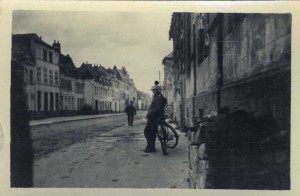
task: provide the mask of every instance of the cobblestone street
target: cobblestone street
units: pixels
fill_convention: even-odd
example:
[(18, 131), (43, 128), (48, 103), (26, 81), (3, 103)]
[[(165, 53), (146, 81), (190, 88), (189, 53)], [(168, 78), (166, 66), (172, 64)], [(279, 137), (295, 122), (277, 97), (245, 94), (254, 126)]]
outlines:
[[(157, 153), (145, 154), (142, 150), (145, 146), (145, 142), (143, 130), (146, 120), (140, 117), (146, 114), (143, 112), (137, 115), (139, 120), (135, 121), (133, 127), (127, 126), (127, 124), (111, 130), (106, 130), (95, 132), (88, 129), (96, 129), (90, 127), (87, 129), (82, 126), (80, 127), (81, 131), (88, 131), (90, 134), (82, 140), (74, 141), (74, 143), (66, 146), (61, 146), (54, 151), (40, 156), (34, 161), (34, 187), (74, 187), (115, 188), (188, 188), (188, 184), (186, 179), (188, 175), (187, 147), (187, 138), (178, 130), (180, 135), (179, 140), (179, 145), (174, 149), (169, 149), (169, 154), (165, 157), (162, 152), (158, 140), (156, 143)], [(102, 120), (108, 123), (119, 117), (118, 116), (105, 118)], [(58, 124), (48, 125), (45, 132), (52, 131), (51, 126), (59, 126)], [(67, 134), (72, 138), (72, 131), (67, 131)], [(83, 119), (79, 124), (86, 125)], [(98, 130), (104, 127), (99, 125)], [(97, 121), (102, 121), (101, 119), (94, 119)], [(76, 123), (76, 121), (67, 123)], [(65, 123), (61, 125), (65, 127)]]

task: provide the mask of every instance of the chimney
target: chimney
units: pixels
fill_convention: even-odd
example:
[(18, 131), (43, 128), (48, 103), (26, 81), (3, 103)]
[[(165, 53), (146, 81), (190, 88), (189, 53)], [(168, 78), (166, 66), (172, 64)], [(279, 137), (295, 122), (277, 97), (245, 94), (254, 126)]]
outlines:
[(53, 41), (55, 42), (51, 45), (60, 52), (61, 52), (61, 47), (59, 41), (56, 42), (56, 40)]

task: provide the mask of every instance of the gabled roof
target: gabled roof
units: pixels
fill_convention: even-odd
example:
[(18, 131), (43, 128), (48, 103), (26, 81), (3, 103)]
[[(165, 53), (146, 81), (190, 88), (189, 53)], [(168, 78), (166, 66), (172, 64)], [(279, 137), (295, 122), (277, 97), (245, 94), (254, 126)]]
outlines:
[(48, 44), (41, 39), (38, 35), (34, 33), (29, 33), (31, 34), (13, 34), (12, 37), (12, 58), (14, 58), (18, 60), (25, 61), (25, 60), (29, 61), (33, 63), (36, 63), (36, 58), (35, 60), (34, 54), (31, 53), (31, 44), (33, 41), (41, 44), (48, 48), (50, 48), (57, 51), (57, 49)]
[(27, 34), (14, 34), (12, 35), (13, 39), (13, 42), (16, 41), (20, 43), (22, 43), (29, 47), (30, 47), (31, 41), (32, 40), (37, 42), (45, 46), (54, 50), (58, 51), (58, 49), (47, 43), (43, 41), (41, 37), (40, 37), (35, 33), (31, 33)]
[(173, 51), (166, 56), (164, 58), (162, 62), (162, 64), (165, 64), (165, 61), (168, 60), (172, 60), (173, 58)]
[(29, 34), (23, 35), (17, 34), (19, 35), (13, 35), (12, 38), (12, 58), (22, 61), (23, 61), (27, 60), (31, 62), (36, 63), (36, 60), (34, 56), (31, 52), (30, 48), (31, 46), (31, 40), (33, 35), (34, 37), (34, 34)]
[(66, 75), (71, 77), (78, 78), (79, 76), (79, 75), (71, 57), (68, 55), (64, 56), (66, 55), (60, 54), (59, 64), (60, 70), (60, 72)]
[(92, 66), (92, 64), (88, 64), (82, 63), (81, 67), (79, 69), (80, 75), (85, 79), (93, 79), (96, 81), (106, 85), (111, 85), (111, 82), (109, 78), (108, 80), (109, 75), (105, 68), (101, 66)]
[(173, 51), (169, 53), (165, 58), (173, 58)]
[(125, 68), (123, 66), (122, 69), (118, 69), (115, 65), (113, 68), (114, 69), (109, 69), (111, 73), (112, 74), (113, 74), (116, 79), (119, 80), (120, 80), (129, 84), (130, 84), (134, 85), (133, 81), (129, 76)]
[(126, 81), (126, 78), (124, 74), (121, 70), (117, 69), (117, 72), (121, 79), (121, 80)]

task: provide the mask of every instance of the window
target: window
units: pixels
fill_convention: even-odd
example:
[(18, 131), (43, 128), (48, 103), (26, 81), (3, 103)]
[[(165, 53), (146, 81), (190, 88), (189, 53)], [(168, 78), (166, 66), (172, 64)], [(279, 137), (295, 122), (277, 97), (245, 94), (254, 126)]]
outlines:
[(80, 110), (83, 108), (83, 99), (79, 99), (78, 97), (77, 102), (77, 109)]
[(79, 94), (83, 94), (83, 84), (82, 83), (76, 82), (76, 93)]
[(68, 100), (66, 95), (65, 97), (65, 110), (69, 109), (68, 108)]
[(72, 104), (71, 108), (74, 109), (74, 97), (72, 97)]
[(38, 111), (41, 111), (41, 91), (37, 91), (37, 107)]
[(48, 111), (48, 93), (46, 92), (44, 92), (44, 111)]
[(30, 83), (33, 84), (33, 71), (31, 69), (29, 72), (30, 76), (29, 74)]
[(37, 82), (41, 82), (41, 67), (37, 67), (37, 77), (36, 78)]
[(53, 63), (53, 54), (50, 50), (49, 53), (49, 62)]
[(24, 76), (24, 80), (27, 84), (28, 82), (28, 71), (29, 70), (25, 69)]
[(49, 80), (51, 85), (53, 85), (53, 70), (49, 70)]
[(43, 49), (43, 60), (46, 61), (47, 61), (47, 50), (45, 49)]
[(57, 92), (55, 95), (55, 100), (56, 110), (60, 109), (59, 108), (59, 99), (58, 101), (59, 97), (59, 95)]
[(58, 78), (58, 71), (55, 71), (55, 85), (58, 86), (59, 85), (58, 82), (59, 81)]
[(209, 34), (204, 31), (204, 29), (200, 29), (199, 32), (198, 39), (199, 37), (198, 42), (198, 62), (199, 64), (202, 63), (205, 58), (209, 56)]
[(63, 96), (60, 96), (60, 109), (63, 110), (64, 110), (64, 101)]
[(52, 92), (48, 94), (50, 94), (50, 111), (53, 111), (54, 109), (54, 94)]
[(68, 96), (68, 108), (71, 109), (72, 109), (71, 106), (71, 96)]
[(198, 109), (199, 117), (202, 118), (204, 114), (204, 109)]
[(48, 71), (45, 67), (44, 69), (44, 83), (47, 84), (48, 82)]
[(186, 108), (186, 117), (189, 118), (189, 108)]
[(61, 82), (61, 88), (65, 90), (72, 91), (72, 81), (71, 80), (63, 79), (62, 77)]

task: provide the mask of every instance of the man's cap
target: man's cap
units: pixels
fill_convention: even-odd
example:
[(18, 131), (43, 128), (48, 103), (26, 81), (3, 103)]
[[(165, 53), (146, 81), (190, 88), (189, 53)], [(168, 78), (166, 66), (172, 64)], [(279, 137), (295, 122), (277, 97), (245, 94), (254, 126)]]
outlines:
[(155, 81), (154, 84), (156, 84), (152, 86), (150, 90), (161, 90), (161, 86), (160, 86), (158, 81)]

